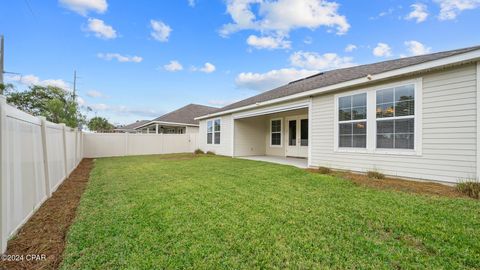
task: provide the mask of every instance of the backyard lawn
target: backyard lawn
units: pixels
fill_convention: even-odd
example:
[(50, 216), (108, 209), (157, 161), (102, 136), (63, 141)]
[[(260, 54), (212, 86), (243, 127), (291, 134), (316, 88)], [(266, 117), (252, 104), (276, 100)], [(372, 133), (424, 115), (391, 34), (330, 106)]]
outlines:
[(76, 220), (69, 231), (62, 269), (122, 269), (166, 269), (189, 268), (193, 269), (324, 268), (379, 268), (480, 269), (480, 202), (472, 199), (437, 197), (362, 187), (336, 177), (310, 173), (294, 167), (216, 156), (183, 155), (173, 155), (111, 158), (97, 159), (86, 191), (81, 200)]

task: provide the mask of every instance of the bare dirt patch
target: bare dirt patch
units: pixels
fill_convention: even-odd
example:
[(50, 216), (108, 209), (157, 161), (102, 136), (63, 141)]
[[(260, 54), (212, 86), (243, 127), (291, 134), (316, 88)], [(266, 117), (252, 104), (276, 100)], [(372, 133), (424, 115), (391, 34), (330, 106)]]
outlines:
[[(428, 182), (424, 182), (409, 180), (388, 177), (384, 179), (379, 179), (371, 178), (365, 175), (348, 172), (336, 172), (331, 173), (330, 175), (335, 176), (349, 180), (358, 185), (380, 189), (386, 189), (406, 192), (441, 196), (452, 197), (467, 197), (467, 196), (458, 191), (454, 186), (450, 186), (438, 183)], [(314, 173), (319, 173), (319, 171), (315, 169), (307, 169), (307, 171)]]
[[(64, 181), (48, 200), (44, 202), (38, 210), (27, 222), (20, 230), (16, 236), (8, 242), (7, 250), (5, 254), (18, 255), (23, 255), (23, 261), (14, 262), (0, 261), (0, 269), (57, 269), (62, 259), (62, 254), (65, 246), (66, 234), (76, 215), (76, 211), (81, 197), (86, 187), (93, 164), (93, 159), (83, 159), (79, 166), (72, 173), (68, 179)], [(45, 255), (45, 260), (27, 260), (32, 254), (39, 255)]]

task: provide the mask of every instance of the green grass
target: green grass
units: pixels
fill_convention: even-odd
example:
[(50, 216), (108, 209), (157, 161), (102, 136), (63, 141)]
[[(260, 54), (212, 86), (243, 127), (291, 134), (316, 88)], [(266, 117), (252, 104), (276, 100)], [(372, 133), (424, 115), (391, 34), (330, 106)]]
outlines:
[(357, 186), (347, 181), (330, 176), (309, 173), (293, 167), (215, 156), (170, 155), (97, 159), (90, 182), (81, 202), (78, 215), (69, 232), (62, 269), (174, 269), (183, 268), (198, 269), (323, 268), (390, 269), (394, 268), (409, 269), (478, 269), (480, 265), (480, 202), (470, 199), (456, 199), (418, 195), (392, 191), (378, 190)]

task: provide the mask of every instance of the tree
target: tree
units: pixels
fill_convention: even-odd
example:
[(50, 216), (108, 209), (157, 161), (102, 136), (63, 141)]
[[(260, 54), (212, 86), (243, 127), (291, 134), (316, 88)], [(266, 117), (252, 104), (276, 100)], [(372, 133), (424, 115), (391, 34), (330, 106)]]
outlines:
[(64, 123), (68, 126), (73, 127), (78, 127), (85, 123), (85, 116), (80, 111), (79, 105), (75, 101), (73, 93), (57, 87), (51, 86), (41, 86), (35, 85), (28, 88), (28, 90), (19, 92), (17, 91), (11, 91), (7, 92), (7, 102), (14, 105), (19, 109), (36, 116), (44, 116), (49, 121), (56, 123)]
[(93, 131), (100, 132), (109, 131), (113, 130), (114, 127), (115, 126), (110, 123), (109, 123), (107, 119), (103, 117), (96, 116), (96, 117), (91, 118), (87, 125), (90, 130)]

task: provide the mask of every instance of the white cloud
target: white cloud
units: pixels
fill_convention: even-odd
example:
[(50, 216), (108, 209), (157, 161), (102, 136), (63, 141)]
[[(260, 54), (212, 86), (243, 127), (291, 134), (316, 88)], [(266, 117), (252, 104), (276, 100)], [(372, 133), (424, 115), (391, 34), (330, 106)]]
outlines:
[(183, 70), (183, 66), (181, 65), (179, 61), (175, 60), (171, 60), (169, 64), (164, 65), (164, 69), (171, 72), (179, 71)]
[(96, 37), (106, 39), (113, 39), (117, 37), (116, 29), (115, 31), (112, 26), (105, 24), (103, 20), (93, 18), (89, 18), (88, 21), (88, 26), (86, 30), (87, 31), (92, 32), (94, 33)]
[(98, 58), (110, 61), (111, 60), (115, 59), (119, 62), (130, 62), (139, 63), (144, 60), (142, 59), (144, 58), (137, 56), (129, 56), (123, 55), (116, 53), (98, 53), (97, 56)]
[(216, 69), (216, 67), (212, 64), (208, 62), (206, 63), (205, 63), (203, 67), (199, 68), (195, 67), (192, 67), (192, 71), (198, 71), (206, 73), (211, 73), (215, 71)]
[(85, 101), (82, 97), (78, 96), (77, 95), (76, 100), (78, 105), (81, 106), (85, 105)]
[(236, 102), (235, 100), (209, 100), (208, 103), (209, 105), (216, 106), (225, 106), (230, 104)]
[(107, 1), (105, 0), (59, 0), (59, 3), (66, 8), (71, 10), (81, 15), (86, 16), (90, 10), (99, 13), (103, 13), (107, 10), (108, 6)]
[(425, 54), (430, 53), (431, 49), (432, 48), (428, 47), (421, 43), (417, 41), (413, 40), (409, 41), (407, 41), (404, 43), (407, 48), (407, 49), (411, 55), (421, 55)]
[(106, 98), (107, 96), (101, 92), (96, 90), (91, 90), (87, 92), (87, 96), (94, 98)]
[(353, 44), (350, 44), (345, 47), (345, 52), (351, 52), (357, 49), (357, 46)]
[(188, 4), (190, 7), (194, 7), (196, 3), (195, 4), (195, 0), (188, 0)]
[(271, 36), (265, 36), (259, 37), (255, 35), (250, 35), (247, 39), (247, 44), (257, 49), (286, 49), (291, 48), (291, 42), (287, 40), (285, 40), (283, 36), (279, 36), (275, 37)]
[(61, 88), (68, 91), (71, 91), (71, 87), (68, 83), (61, 79), (50, 79), (42, 80), (37, 76), (33, 75), (29, 74), (31, 75), (23, 75), (25, 76), (18, 75), (14, 75), (6, 77), (7, 80), (18, 83), (28, 86), (34, 85), (45, 86), (52, 86)]
[(172, 31), (171, 27), (167, 25), (161, 21), (153, 20), (151, 20), (150, 23), (153, 30), (150, 35), (156, 40), (162, 42), (167, 42)]
[(392, 51), (390, 46), (388, 44), (384, 43), (378, 43), (376, 47), (374, 48), (373, 53), (375, 56), (380, 57), (388, 57), (392, 55)]
[(440, 10), (439, 19), (442, 20), (452, 20), (456, 18), (462, 11), (475, 9), (480, 7), (480, 0), (435, 0), (433, 1), (440, 5)]
[(337, 34), (344, 34), (349, 30), (350, 26), (345, 16), (338, 14), (339, 3), (323, 0), (280, 0), (276, 1), (256, 0), (227, 0), (227, 12), (231, 17), (234, 22), (223, 25), (220, 31), (221, 35), (226, 36), (234, 32), (242, 30), (256, 30), (262, 32), (274, 32), (286, 35), (292, 30), (298, 28), (304, 28), (315, 29), (321, 26), (336, 29)]
[(341, 57), (334, 53), (326, 53), (322, 55), (314, 52), (306, 52), (301, 51), (293, 53), (290, 57), (290, 62), (292, 66), (301, 68), (309, 70), (318, 70), (316, 71), (325, 70), (329, 70), (333, 69), (349, 67), (355, 65), (352, 61), (353, 59), (350, 57)]
[(407, 20), (416, 20), (417, 23), (420, 23), (426, 20), (428, 16), (427, 7), (425, 4), (420, 3), (416, 3), (411, 5), (412, 11), (404, 18)]
[(286, 69), (272, 70), (265, 73), (257, 73), (247, 72), (241, 73), (236, 77), (235, 82), (238, 87), (250, 89), (258, 91), (263, 91), (271, 89), (285, 84), (298, 79), (313, 75), (319, 71), (307, 70), (304, 69), (300, 70), (292, 68), (284, 68)]
[(307, 36), (303, 41), (304, 43), (308, 45), (313, 43), (313, 38), (309, 36)]
[(97, 111), (101, 111), (115, 113), (113, 114), (124, 116), (134, 116), (151, 117), (155, 117), (159, 115), (159, 112), (156, 111), (151, 109), (145, 108), (137, 109), (139, 108), (132, 108), (122, 105), (109, 105), (102, 103), (99, 103), (95, 104), (90, 104), (87, 106), (93, 109), (91, 110)]

